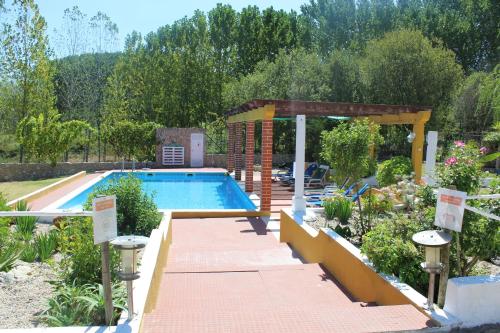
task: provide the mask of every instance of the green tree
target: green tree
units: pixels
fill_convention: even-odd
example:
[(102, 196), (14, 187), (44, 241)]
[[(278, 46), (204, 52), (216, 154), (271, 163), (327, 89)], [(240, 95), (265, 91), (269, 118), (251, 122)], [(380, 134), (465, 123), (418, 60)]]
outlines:
[(360, 81), (359, 56), (350, 51), (336, 50), (331, 55), (328, 60), (328, 69), (330, 92), (327, 100), (338, 102), (363, 102), (362, 89)]
[(387, 33), (382, 39), (370, 41), (365, 52), (366, 56), (361, 63), (362, 79), (365, 91), (365, 102), (408, 105), (433, 106), (433, 122), (435, 126), (438, 124), (445, 125), (448, 116), (446, 107), (450, 104), (454, 91), (462, 78), (462, 71), (459, 65), (455, 62), (453, 53), (440, 45), (435, 46), (418, 31), (406, 30)]
[(142, 161), (152, 160), (155, 158), (156, 138), (156, 129), (162, 126), (152, 122), (141, 123), (124, 120), (115, 123), (106, 128), (106, 140), (111, 145), (117, 156), (130, 160), (133, 158)]
[(65, 8), (63, 16), (63, 22), (60, 28), (54, 31), (57, 37), (57, 51), (58, 56), (74, 56), (80, 54), (86, 53), (89, 46), (89, 23), (86, 15), (80, 10), (78, 6), (74, 6), (71, 8)]
[[(17, 121), (30, 116), (42, 113), (46, 115), (53, 110), (55, 99), (53, 81), (53, 69), (49, 61), (48, 39), (45, 33), (46, 29), (46, 22), (40, 14), (38, 7), (33, 0), (13, 0), (13, 6), (16, 19), (14, 24), (5, 24), (5, 39), (3, 43), (5, 50), (3, 61), (4, 70), (8, 79), (16, 85), (17, 93), (13, 96), (14, 100), (12, 104)], [(23, 163), (23, 145), (21, 145), (19, 159)]]
[(321, 138), (322, 151), (321, 155), (336, 172), (336, 176), (340, 182), (345, 178), (350, 177), (351, 181), (357, 181), (362, 177), (366, 176), (374, 162), (374, 158), (370, 153), (371, 148), (375, 149), (383, 140), (379, 133), (379, 126), (371, 123), (367, 120), (355, 120), (352, 122), (344, 122), (332, 130), (323, 132)]
[(246, 75), (254, 71), (255, 65), (265, 57), (262, 43), (263, 33), (263, 27), (262, 16), (258, 7), (256, 6), (249, 6), (242, 9), (237, 18), (236, 40), (237, 46), (237, 55), (236, 59), (237, 63), (237, 71), (239, 74)]
[(25, 118), (18, 123), (17, 134), (17, 139), (25, 148), (29, 156), (39, 161), (44, 161), (48, 160), (52, 166), (55, 166), (59, 158), (73, 145), (81, 138), (84, 131), (90, 129), (90, 126), (85, 122), (77, 120), (73, 120), (64, 122), (60, 121), (60, 114), (53, 110), (46, 114), (42, 113), (37, 116), (29, 116)]
[(219, 3), (217, 6), (208, 13), (209, 23), (209, 33), (211, 44), (214, 49), (214, 64), (217, 77), (216, 84), (217, 95), (218, 99), (217, 104), (220, 111), (222, 111), (222, 91), (224, 82), (227, 80), (227, 76), (232, 74), (234, 70), (232, 67), (235, 62), (234, 56), (235, 46), (235, 37), (236, 13), (230, 5), (223, 5)]
[(484, 132), (492, 126), (495, 119), (500, 119), (500, 91), (498, 88), (500, 85), (500, 64), (492, 73), (477, 72), (472, 74), (466, 78), (454, 101), (455, 117), (459, 130), (465, 132)]

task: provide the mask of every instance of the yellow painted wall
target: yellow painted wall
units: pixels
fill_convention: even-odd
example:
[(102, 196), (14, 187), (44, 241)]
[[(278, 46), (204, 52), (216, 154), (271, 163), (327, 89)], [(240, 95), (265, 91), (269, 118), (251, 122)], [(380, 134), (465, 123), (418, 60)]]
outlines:
[(169, 249), (172, 242), (172, 223), (171, 219), (168, 221), (164, 221), (167, 223), (162, 223), (159, 228), (162, 234), (162, 238), (160, 248), (155, 267), (155, 269), (149, 290), (144, 311), (144, 313), (149, 313), (153, 311), (155, 306), (157, 302), (157, 298), (159, 293), (159, 289), (162, 277), (164, 275), (163, 271), (166, 265), (168, 257)]
[(288, 214), (282, 210), (280, 221), (280, 241), (287, 243), (303, 257), (307, 261), (311, 263), (320, 263), (346, 288), (353, 297), (362, 302), (375, 302), (379, 305), (389, 305), (412, 304), (412, 302), (396, 288), (379, 275), (369, 267), (360, 259), (351, 253), (338, 242), (321, 230), (316, 236), (311, 235)]

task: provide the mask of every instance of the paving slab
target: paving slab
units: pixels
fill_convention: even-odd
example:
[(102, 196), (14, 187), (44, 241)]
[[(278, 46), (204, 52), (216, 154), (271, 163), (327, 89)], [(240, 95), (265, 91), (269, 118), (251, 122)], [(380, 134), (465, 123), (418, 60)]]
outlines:
[(172, 224), (173, 240), (160, 285), (156, 306), (152, 312), (145, 314), (142, 331), (147, 333), (168, 332), (380, 332), (423, 329), (432, 326), (430, 320), (411, 305), (379, 306), (357, 302), (320, 264), (307, 264), (285, 244), (280, 244), (261, 218), (209, 218), (205, 219), (175, 219)]

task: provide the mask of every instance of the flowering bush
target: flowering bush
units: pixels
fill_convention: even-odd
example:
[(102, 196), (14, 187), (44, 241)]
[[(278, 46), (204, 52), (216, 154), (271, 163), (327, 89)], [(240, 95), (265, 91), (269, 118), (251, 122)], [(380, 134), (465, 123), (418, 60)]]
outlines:
[(482, 173), (481, 168), (481, 164), (479, 161), (481, 155), (487, 153), (483, 146), (480, 150), (474, 143), (465, 144), (463, 141), (455, 141), (453, 147), (450, 152), (450, 156), (447, 157), (443, 166), (438, 169), (438, 173), (440, 180), (440, 186), (447, 188), (456, 188), (456, 190), (467, 192), (469, 194), (476, 193), (479, 188), (480, 182), (480, 178)]

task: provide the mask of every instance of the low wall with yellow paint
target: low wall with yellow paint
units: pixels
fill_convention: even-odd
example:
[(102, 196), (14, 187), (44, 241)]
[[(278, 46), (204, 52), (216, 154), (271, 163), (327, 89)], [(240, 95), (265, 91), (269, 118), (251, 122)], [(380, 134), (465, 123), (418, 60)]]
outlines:
[(172, 241), (172, 215), (169, 213), (165, 213), (159, 226), (151, 232), (148, 243), (143, 253), (139, 270), (140, 272), (140, 278), (134, 281), (133, 293), (134, 297), (134, 311), (136, 314), (131, 321), (127, 320), (127, 313), (123, 311), (116, 328), (116, 332), (123, 332), (136, 333), (140, 331), (144, 315), (153, 311), (156, 304), (160, 285), (169, 252), (169, 248)]
[(311, 263), (320, 263), (344, 286), (353, 297), (362, 302), (374, 302), (380, 305), (416, 304), (380, 275), (360, 256), (355, 247), (346, 240), (335, 233), (326, 233), (323, 229), (318, 232), (306, 224), (295, 221), (291, 213), (282, 210), (280, 221), (280, 241), (287, 243), (307, 261)]
[(165, 219), (159, 228), (160, 238), (160, 245), (153, 275), (148, 293), (144, 310), (144, 313), (148, 313), (152, 311), (156, 303), (158, 293), (160, 284), (163, 274), (163, 270), (166, 265), (170, 246), (172, 242), (172, 217), (170, 216), (169, 218)]

